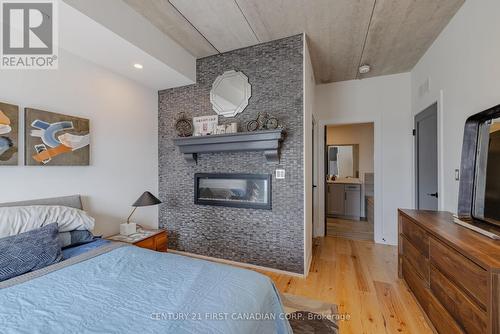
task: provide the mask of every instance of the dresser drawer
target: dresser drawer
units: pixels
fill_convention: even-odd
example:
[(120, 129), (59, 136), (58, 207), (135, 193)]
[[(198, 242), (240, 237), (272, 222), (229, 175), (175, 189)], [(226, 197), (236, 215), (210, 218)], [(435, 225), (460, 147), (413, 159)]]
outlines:
[(401, 236), (403, 255), (406, 259), (412, 266), (415, 270), (416, 274), (423, 280), (426, 286), (429, 286), (429, 260), (414, 247), (411, 242), (407, 240), (405, 236)]
[(474, 334), (486, 333), (487, 329), (487, 315), (482, 309), (459, 288), (441, 273), (433, 265), (431, 269), (430, 282), (431, 290), (436, 298), (441, 303), (460, 326), (464, 328), (467, 333)]
[(416, 298), (424, 310), (426, 310), (429, 292), (427, 292), (424, 283), (422, 279), (415, 274), (415, 270), (406, 257), (403, 257), (402, 268), (402, 274), (404, 279), (410, 288)]
[(488, 291), (488, 272), (456, 251), (436, 240), (431, 237), (430, 246), (430, 259), (432, 264), (457, 285), (469, 293), (482, 308), (486, 310)]
[(439, 334), (457, 334), (464, 333), (462, 329), (455, 321), (451, 315), (447, 311), (431, 293), (429, 289), (425, 287), (423, 282), (415, 273), (415, 269), (410, 265), (406, 259), (403, 259), (402, 269), (404, 278), (410, 289), (436, 329)]
[(401, 225), (402, 231), (400, 231), (417, 249), (421, 253), (427, 258), (429, 257), (429, 236), (424, 230), (408, 219), (404, 217), (401, 217)]

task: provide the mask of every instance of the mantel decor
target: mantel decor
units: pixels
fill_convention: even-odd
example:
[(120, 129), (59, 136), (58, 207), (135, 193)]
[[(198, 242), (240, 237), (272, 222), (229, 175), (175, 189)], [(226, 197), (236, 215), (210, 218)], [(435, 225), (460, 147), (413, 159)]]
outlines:
[(275, 130), (269, 130), (250, 132), (236, 133), (217, 135), (195, 137), (177, 138), (173, 139), (175, 145), (179, 147), (180, 152), (184, 154), (185, 160), (192, 164), (196, 164), (197, 160), (197, 155), (201, 153), (228, 152), (257, 151), (262, 151), (268, 162), (279, 162), (279, 155), (281, 146), (285, 133), (283, 129), (277, 129)]
[(178, 136), (183, 137), (187, 137), (192, 135), (193, 133), (193, 125), (191, 121), (186, 117), (185, 113), (181, 113), (175, 124), (175, 128)]

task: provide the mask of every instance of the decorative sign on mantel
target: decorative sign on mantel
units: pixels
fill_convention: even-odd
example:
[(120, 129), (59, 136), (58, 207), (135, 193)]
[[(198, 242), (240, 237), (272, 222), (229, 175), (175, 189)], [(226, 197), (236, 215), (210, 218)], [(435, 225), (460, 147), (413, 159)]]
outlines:
[(212, 115), (210, 116), (206, 116), (194, 117), (193, 120), (194, 131), (193, 134), (195, 136), (203, 136), (207, 135), (214, 134), (217, 126), (218, 124), (218, 116), (216, 115)]

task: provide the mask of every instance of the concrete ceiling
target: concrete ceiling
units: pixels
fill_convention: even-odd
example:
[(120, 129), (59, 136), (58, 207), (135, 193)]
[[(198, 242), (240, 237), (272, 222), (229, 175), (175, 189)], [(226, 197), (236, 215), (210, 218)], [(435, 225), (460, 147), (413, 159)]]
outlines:
[[(307, 36), (316, 79), (317, 83), (325, 83), (406, 72), (411, 70), (461, 6), (465, 0), (147, 0), (123, 0), (158, 28), (198, 58), (203, 57), (305, 32)], [(371, 64), (372, 70), (369, 74), (358, 75), (358, 67), (362, 64)]]

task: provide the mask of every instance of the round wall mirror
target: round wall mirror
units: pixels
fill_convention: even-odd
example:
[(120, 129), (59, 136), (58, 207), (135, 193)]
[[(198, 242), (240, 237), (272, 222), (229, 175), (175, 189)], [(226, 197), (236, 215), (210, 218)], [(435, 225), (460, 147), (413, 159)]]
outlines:
[(221, 75), (217, 77), (212, 86), (210, 94), (210, 100), (214, 111), (219, 115), (227, 117), (233, 117), (242, 112), (247, 107), (249, 99), (251, 96), (251, 86), (246, 75), (238, 71), (232, 70), (225, 72)]

